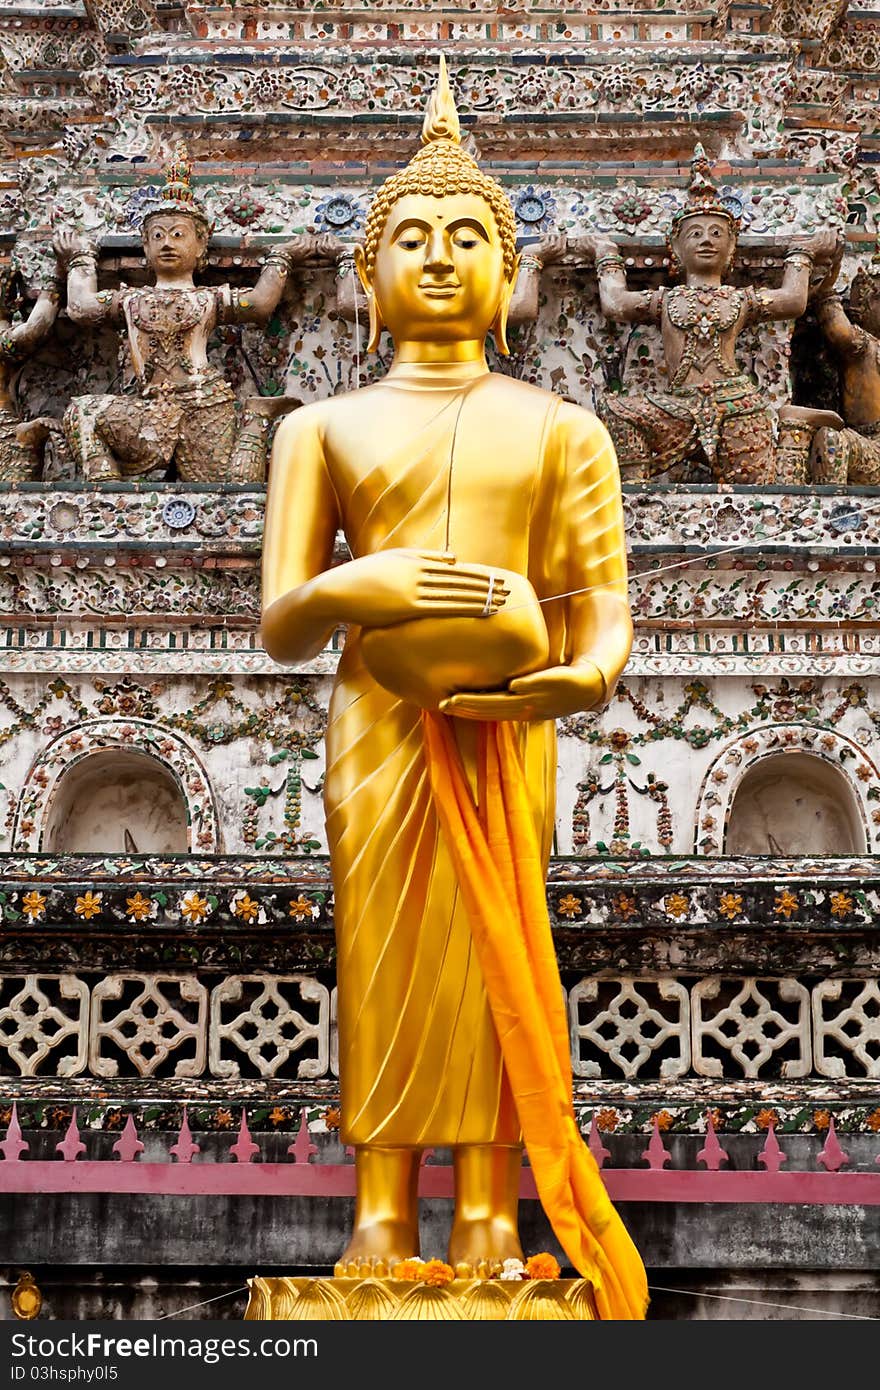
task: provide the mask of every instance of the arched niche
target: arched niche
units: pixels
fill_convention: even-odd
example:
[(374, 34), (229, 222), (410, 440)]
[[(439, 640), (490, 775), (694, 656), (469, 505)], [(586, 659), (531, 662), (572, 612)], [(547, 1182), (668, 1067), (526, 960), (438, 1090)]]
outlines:
[(49, 853), (139, 853), (160, 854), (187, 853), (189, 846), (186, 803), (176, 778), (161, 762), (141, 752), (117, 749), (94, 752), (68, 771), (60, 781), (46, 818), (42, 848)]
[(12, 838), (13, 851), (134, 853), (219, 852), (217, 813), (206, 772), (188, 743), (175, 732), (147, 721), (109, 718), (81, 723), (56, 737), (39, 753), (27, 775), (18, 801)]
[(695, 851), (700, 854), (813, 856), (875, 853), (880, 845), (880, 826), (875, 818), (878, 803), (868, 798), (880, 782), (880, 773), (872, 760), (856, 742), (834, 730), (803, 724), (786, 723), (756, 726), (724, 747), (707, 770), (702, 784), (695, 817)]
[(739, 783), (729, 811), (724, 848), (727, 855), (825, 856), (863, 854), (867, 851), (865, 831), (849, 781), (843, 773), (821, 757), (806, 753), (780, 753), (766, 757), (748, 770)]

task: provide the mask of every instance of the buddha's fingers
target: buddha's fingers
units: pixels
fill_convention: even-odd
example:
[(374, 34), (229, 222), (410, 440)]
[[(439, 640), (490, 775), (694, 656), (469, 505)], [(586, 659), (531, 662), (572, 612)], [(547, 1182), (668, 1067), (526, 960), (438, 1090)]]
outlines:
[(456, 556), (448, 551), (440, 551), (426, 550), (412, 552), (422, 559), (428, 561), (439, 561), (448, 567), (456, 564)]
[[(456, 593), (477, 595), (484, 599), (490, 594), (488, 582), (470, 581), (459, 580), (456, 576), (449, 575), (444, 579), (423, 579), (419, 581), (419, 590), (430, 593), (440, 591), (444, 593)], [(499, 585), (492, 589), (493, 598), (497, 595), (508, 597), (510, 590), (506, 587)]]
[[(478, 617), (486, 613), (486, 605), (484, 601), (476, 598), (470, 599), (457, 596), (437, 597), (430, 598), (426, 597), (418, 598), (416, 602), (417, 608), (427, 616), (470, 617)], [(503, 605), (503, 601), (497, 601), (493, 599), (488, 616), (499, 611)]]

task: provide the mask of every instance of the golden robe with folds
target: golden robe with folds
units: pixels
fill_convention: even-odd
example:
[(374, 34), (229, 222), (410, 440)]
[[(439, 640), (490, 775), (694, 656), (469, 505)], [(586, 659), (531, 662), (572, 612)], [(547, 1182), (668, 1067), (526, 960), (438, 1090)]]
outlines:
[[(450, 549), (460, 562), (494, 565), (526, 574), (544, 605), (552, 666), (572, 659), (570, 595), (574, 589), (626, 596), (626, 569), (618, 471), (605, 427), (589, 412), (523, 382), (457, 365), (403, 369), (377, 385), (299, 410), (287, 422), (287, 478), (282, 495), (270, 476), (267, 545), (286, 548), (286, 563), (268, 577), (270, 601), (329, 565), (336, 525), (341, 525), (354, 557), (393, 547)], [(342, 1139), (352, 1145), (432, 1146), (519, 1141), (520, 1130), (471, 937), (471, 927), (434, 806), (426, 767), (421, 712), (378, 686), (363, 664), (359, 628), (349, 629), (330, 705), (324, 799), (335, 897)], [(556, 740), (553, 720), (515, 726), (545, 869), (550, 854), (555, 808)], [(476, 724), (458, 718), (453, 727), (468, 779), (476, 798)], [(595, 657), (611, 691), (628, 650), (618, 660)]]

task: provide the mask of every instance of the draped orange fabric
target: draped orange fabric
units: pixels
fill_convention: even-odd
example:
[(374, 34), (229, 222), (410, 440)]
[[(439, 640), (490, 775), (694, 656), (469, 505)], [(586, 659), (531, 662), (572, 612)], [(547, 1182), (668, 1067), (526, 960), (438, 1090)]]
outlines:
[(640, 1256), (608, 1196), (592, 1154), (581, 1138), (574, 1115), (568, 1033), (560, 979), (546, 905), (544, 875), (513, 725), (504, 722), (479, 724), (479, 811), (474, 803), (450, 722), (444, 715), (423, 711), (425, 750), (435, 808), (455, 865), (490, 1006), (539, 1198), (562, 1248), (580, 1274), (593, 1282), (602, 1319), (643, 1319), (648, 1301), (646, 1274)]

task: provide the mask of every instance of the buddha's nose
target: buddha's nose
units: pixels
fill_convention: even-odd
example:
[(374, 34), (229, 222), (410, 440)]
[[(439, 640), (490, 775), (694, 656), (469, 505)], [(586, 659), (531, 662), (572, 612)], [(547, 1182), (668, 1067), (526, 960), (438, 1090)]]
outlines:
[(430, 233), (428, 240), (425, 265), (426, 268), (435, 271), (449, 270), (453, 268), (453, 264), (448, 239), (442, 231), (438, 229)]

